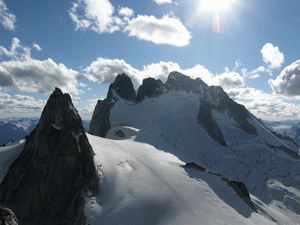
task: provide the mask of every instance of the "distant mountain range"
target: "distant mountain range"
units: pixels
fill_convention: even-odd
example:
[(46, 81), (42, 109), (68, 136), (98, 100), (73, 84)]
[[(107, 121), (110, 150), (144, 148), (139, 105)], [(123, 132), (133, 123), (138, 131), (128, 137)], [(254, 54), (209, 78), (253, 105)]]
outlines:
[(275, 121), (277, 122), (271, 121), (263, 121), (270, 130), (287, 137), (289, 137), (295, 141), (299, 147), (300, 149), (300, 121), (298, 120), (289, 120), (285, 121)]
[[(36, 117), (34, 118), (28, 118), (14, 117), (16, 118), (12, 118), (0, 119), (0, 146), (6, 145), (8, 143), (12, 143), (17, 142), (25, 138), (25, 136), (29, 135), (36, 126), (39, 120), (40, 119)], [(87, 132), (89, 125), (90, 121), (88, 120), (84, 120), (83, 123), (84, 128)]]
[(18, 120), (10, 119), (0, 120), (0, 146), (2, 146), (9, 142), (16, 142), (20, 140), (25, 138), (25, 136), (30, 134), (31, 132), (35, 127), (38, 122), (38, 119), (24, 118), (18, 118)]

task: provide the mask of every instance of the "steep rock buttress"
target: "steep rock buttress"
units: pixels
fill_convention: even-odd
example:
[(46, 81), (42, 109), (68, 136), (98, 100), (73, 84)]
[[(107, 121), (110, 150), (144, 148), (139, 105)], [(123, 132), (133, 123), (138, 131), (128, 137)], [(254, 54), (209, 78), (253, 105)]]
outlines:
[(27, 139), (23, 152), (20, 155), (11, 165), (3, 181), (0, 185), (0, 203), (12, 209), (21, 224), (85, 224), (85, 219), (83, 209), (86, 195), (96, 195), (99, 191), (99, 179), (96, 173), (93, 159), (94, 153), (84, 131), (81, 118), (72, 103), (70, 96), (62, 93), (57, 87), (50, 97), (44, 109), (39, 122), (37, 126)]

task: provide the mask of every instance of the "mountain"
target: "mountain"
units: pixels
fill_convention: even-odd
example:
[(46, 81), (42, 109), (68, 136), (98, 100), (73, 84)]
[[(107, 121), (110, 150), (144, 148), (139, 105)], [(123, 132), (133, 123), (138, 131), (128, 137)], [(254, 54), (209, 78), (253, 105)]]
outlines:
[[(85, 220), (84, 212), (85, 196), (90, 196), (97, 195), (99, 191), (99, 180), (95, 169), (93, 160), (94, 154), (92, 147), (89, 143), (83, 127), (81, 119), (68, 94), (64, 94), (57, 87), (50, 97), (42, 113), (40, 120), (36, 127), (27, 139), (23, 148), (19, 146), (11, 147), (11, 149), (21, 148), (22, 151), (15, 161), (11, 164), (3, 180), (0, 185), (0, 203), (6, 206), (12, 210), (21, 224), (84, 224)], [(1, 165), (7, 168), (7, 164), (10, 160), (11, 155), (7, 160), (3, 160)], [(3, 151), (7, 150), (7, 146)]]
[(139, 225), (224, 224), (300, 224), (300, 155), (279, 136), (272, 132), (243, 106), (234, 102), (221, 87), (209, 86), (199, 79), (195, 80), (177, 72), (171, 72), (166, 83), (153, 79), (146, 79), (136, 92), (129, 77), (124, 74), (117, 76), (115, 82), (110, 85), (106, 99), (98, 101), (90, 125), (89, 135), (84, 133), (82, 122), (68, 95), (56, 89), (48, 100), (39, 123), (35, 129), (24, 142), (0, 148), (0, 202), (12, 210), (21, 224), (44, 224)]
[[(119, 158), (119, 165), (115, 162), (111, 164), (130, 170), (130, 178), (137, 174), (136, 166), (143, 164), (143, 169), (150, 170), (154, 175), (166, 177), (170, 176), (166, 185), (170, 184), (173, 176), (168, 173), (172, 171), (186, 183), (190, 183), (194, 179), (211, 184), (210, 191), (226, 196), (226, 191), (218, 192), (215, 187), (222, 184), (218, 181), (210, 182), (214, 174), (218, 174), (223, 180), (227, 179), (243, 183), (248, 191), (257, 212), (250, 208), (241, 213), (233, 203), (235, 211), (243, 215), (244, 221), (242, 217), (233, 223), (244, 224), (253, 222), (249, 217), (256, 216), (266, 218), (253, 223), (268, 224), (297, 224), (300, 220), (300, 169), (299, 154), (281, 139), (267, 129), (265, 125), (248, 111), (245, 107), (233, 101), (221, 87), (209, 86), (199, 79), (194, 80), (177, 72), (171, 72), (165, 85), (160, 80), (149, 79), (143, 81), (137, 92), (137, 97), (134, 96), (134, 89), (129, 77), (123, 74), (116, 77), (116, 81), (110, 85), (107, 98), (98, 102), (93, 115), (88, 133), (106, 138), (101, 140), (110, 146), (112, 153)], [(135, 143), (145, 144), (151, 146), (158, 151), (166, 153), (165, 159), (168, 166), (155, 167), (153, 162), (148, 163), (149, 157), (146, 151), (149, 147), (134, 147)], [(200, 172), (190, 171), (186, 172), (190, 178), (186, 178), (178, 167), (188, 163), (193, 163), (210, 172), (207, 176)], [(95, 139), (91, 135), (91, 144), (100, 145), (100, 139)], [(176, 162), (167, 162), (168, 155), (177, 157)], [(116, 203), (122, 210), (116, 215), (126, 214), (126, 208)], [(125, 198), (132, 199), (129, 189), (128, 193), (120, 194)], [(218, 224), (217, 219), (206, 222), (200, 224)], [(162, 163), (158, 156), (154, 156), (158, 164)], [(101, 218), (112, 218), (104, 214), (100, 213)], [(112, 165), (107, 165), (108, 170), (103, 172), (109, 173)], [(208, 202), (204, 201), (208, 208), (213, 205)], [(233, 204), (222, 199), (228, 206)], [(114, 185), (104, 179), (107, 185)], [(163, 168), (169, 172), (159, 171)], [(226, 223), (232, 224), (229, 218)], [(122, 84), (121, 80), (125, 80), (126, 84)], [(116, 175), (116, 179), (124, 179)], [(205, 214), (197, 212), (197, 216)], [(108, 206), (102, 201), (103, 207)], [(106, 168), (103, 162), (102, 169)], [(131, 183), (124, 182), (132, 187)], [(172, 224), (169, 220), (166, 224)], [(150, 184), (144, 180), (145, 184)], [(164, 221), (161, 217), (159, 221)]]
[(30, 134), (30, 133), (35, 127), (38, 122), (38, 119), (26, 118), (19, 118), (16, 120), (12, 120), (12, 119), (0, 121), (0, 146), (2, 146), (8, 142), (10, 141), (15, 142), (25, 138), (25, 136)]
[(295, 152), (299, 153), (300, 143), (300, 124), (298, 120), (289, 120), (285, 121), (264, 121), (264, 122), (270, 131), (292, 148)]

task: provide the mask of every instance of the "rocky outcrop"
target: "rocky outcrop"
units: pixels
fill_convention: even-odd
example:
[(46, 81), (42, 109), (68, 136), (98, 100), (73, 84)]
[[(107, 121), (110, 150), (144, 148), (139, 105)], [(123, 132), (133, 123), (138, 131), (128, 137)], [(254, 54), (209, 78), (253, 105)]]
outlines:
[(2, 205), (0, 205), (0, 225), (17, 225), (19, 224), (17, 219), (12, 211), (8, 208)]
[(27, 139), (24, 149), (17, 159), (11, 165), (3, 181), (0, 185), (0, 203), (5, 205), (13, 211), (21, 224), (85, 224), (85, 219), (83, 209), (86, 195), (97, 195), (99, 191), (99, 179), (96, 173), (93, 160), (94, 152), (85, 134), (81, 119), (68, 94), (64, 94), (57, 87), (50, 97), (44, 109), (39, 122), (37, 126)]
[(197, 120), (198, 122), (204, 129), (213, 140), (226, 147), (227, 147), (223, 134), (218, 124), (214, 119), (212, 115), (212, 111), (213, 107), (212, 106), (208, 100), (204, 98), (202, 98), (200, 102), (199, 113), (198, 111)]
[(117, 97), (121, 97), (119, 98), (129, 101), (136, 102), (136, 94), (134, 89), (133, 84), (131, 80), (125, 73), (118, 75), (115, 80), (109, 87), (108, 93), (107, 95), (107, 99), (111, 101), (108, 102), (112, 103), (117, 100)]
[(161, 80), (157, 80), (153, 78), (146, 78), (145, 80), (144, 78), (142, 85), (138, 88), (137, 95), (137, 102), (140, 102), (144, 100), (146, 98), (144, 97), (150, 98), (157, 97), (163, 94), (166, 90), (165, 86)]
[(206, 90), (206, 88), (209, 86), (199, 78), (193, 79), (192, 79), (188, 76), (182, 74), (178, 72), (171, 72), (168, 77), (166, 84), (165, 84), (168, 91), (184, 91), (188, 92), (201, 93)]
[(121, 99), (138, 103), (142, 102), (146, 98), (158, 97), (166, 92), (175, 92), (179, 91), (198, 94), (200, 99), (200, 105), (197, 117), (198, 124), (202, 126), (208, 134), (213, 140), (226, 147), (227, 145), (221, 129), (218, 123), (214, 118), (213, 113), (215, 111), (222, 113), (226, 113), (235, 120), (238, 127), (249, 135), (257, 135), (256, 128), (247, 120), (251, 120), (251, 115), (244, 106), (238, 104), (231, 99), (221, 87), (215, 86), (209, 86), (199, 78), (193, 79), (178, 72), (171, 72), (165, 84), (160, 81), (153, 78), (148, 78), (143, 80), (143, 84), (139, 87), (136, 95), (131, 80), (127, 75), (123, 74), (117, 76), (115, 81), (110, 85), (107, 98), (103, 100), (99, 100), (95, 108), (88, 132), (98, 136), (105, 137), (108, 131), (111, 127), (110, 118), (110, 111), (114, 104)]
[(251, 119), (251, 115), (247, 109), (243, 106), (233, 101), (221, 87), (217, 86), (209, 86), (207, 90), (200, 95), (200, 103), (199, 112), (197, 118), (198, 122), (206, 131), (211, 138), (222, 145), (227, 146), (223, 135), (218, 123), (217, 123), (213, 117), (213, 110), (222, 113), (227, 112), (229, 117), (233, 118), (239, 128), (245, 132), (250, 135), (257, 135), (257, 129), (248, 121)]
[(193, 169), (202, 172), (207, 172), (207, 173), (221, 178), (221, 180), (226, 182), (228, 186), (230, 186), (243, 201), (254, 211), (257, 212), (257, 208), (256, 207), (252, 201), (249, 193), (247, 188), (245, 184), (241, 182), (232, 180), (217, 173), (212, 172), (207, 170), (201, 166), (200, 166), (195, 163), (191, 162), (192, 163), (187, 163), (182, 166), (183, 168), (188, 169)]
[(105, 137), (109, 129), (111, 128), (109, 116), (110, 116), (110, 109), (112, 108), (113, 104), (114, 103), (109, 103), (109, 99), (106, 99), (102, 100), (98, 100), (97, 104), (95, 107), (91, 121), (89, 125), (89, 133), (95, 135), (102, 137)]
[(106, 99), (102, 100), (98, 100), (97, 104), (94, 110), (93, 115), (89, 127), (89, 133), (101, 137), (105, 137), (108, 131), (111, 127), (110, 120), (109, 118), (111, 109), (119, 98), (136, 103), (136, 94), (131, 80), (128, 76), (124, 74), (119, 74), (116, 78), (114, 82), (110, 85)]
[(227, 110), (229, 116), (233, 118), (242, 130), (250, 135), (256, 135), (257, 137), (257, 132), (256, 128), (253, 125), (252, 126), (248, 120), (251, 119), (251, 115), (248, 110), (244, 106), (237, 103), (231, 99), (223, 89), (219, 86), (210, 86), (207, 91), (206, 94), (206, 98), (212, 99), (211, 100), (213, 110), (214, 109), (219, 112), (223, 112)]

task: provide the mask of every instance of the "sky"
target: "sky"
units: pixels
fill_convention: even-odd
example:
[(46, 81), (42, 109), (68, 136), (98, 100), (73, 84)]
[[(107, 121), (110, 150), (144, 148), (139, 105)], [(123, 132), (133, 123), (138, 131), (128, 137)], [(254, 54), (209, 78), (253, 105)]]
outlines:
[(173, 71), (178, 71), (193, 78), (200, 78), (209, 85), (219, 85), (237, 102), (246, 106), (249, 111), (259, 118), (274, 121), (292, 119), (300, 119), (300, 46), (299, 42), (300, 28), (300, 4), (297, 0), (273, 1), (250, 0), (141, 0), (137, 1), (99, 0), (74, 0), (64, 1), (54, 0), (50, 1), (40, 0), (25, 1), (21, 0), (0, 0), (0, 118), (15, 117), (30, 117), (39, 116), (50, 94), (58, 87), (64, 92), (70, 93), (74, 104), (83, 119), (90, 119), (97, 101), (106, 97), (108, 87), (119, 73), (125, 73), (130, 76), (136, 90), (144, 78), (153, 77), (165, 82), (169, 73)]

